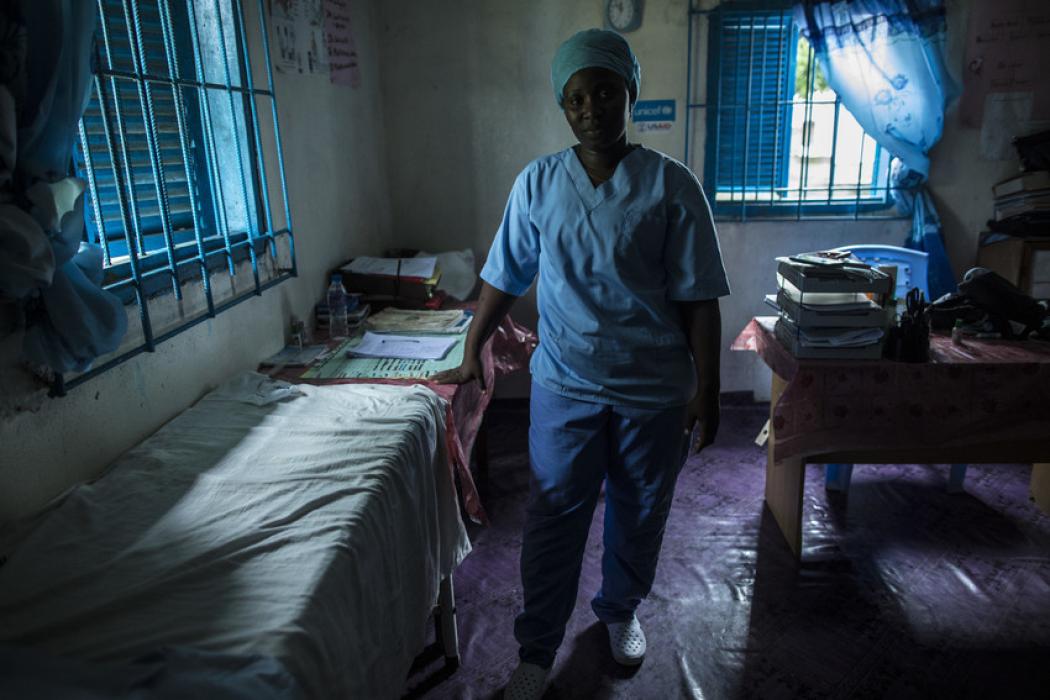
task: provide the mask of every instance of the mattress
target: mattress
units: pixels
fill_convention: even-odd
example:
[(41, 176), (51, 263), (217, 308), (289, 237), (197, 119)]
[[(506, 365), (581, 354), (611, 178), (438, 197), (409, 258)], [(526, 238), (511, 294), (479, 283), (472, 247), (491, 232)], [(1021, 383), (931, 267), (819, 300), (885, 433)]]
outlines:
[[(444, 401), (423, 386), (293, 386), (248, 372), (214, 391), (122, 457), (97, 481), (73, 489), (12, 548), (0, 570), (0, 645), (42, 652), (79, 663), (127, 664), (176, 652), (184, 667), (188, 658), (252, 660), (241, 666), (267, 668), (275, 694), (315, 697), (398, 697), (412, 659), (422, 647), (427, 618), (436, 601), (439, 584), (469, 552), (446, 454)], [(284, 684), (271, 661), (295, 681)]]

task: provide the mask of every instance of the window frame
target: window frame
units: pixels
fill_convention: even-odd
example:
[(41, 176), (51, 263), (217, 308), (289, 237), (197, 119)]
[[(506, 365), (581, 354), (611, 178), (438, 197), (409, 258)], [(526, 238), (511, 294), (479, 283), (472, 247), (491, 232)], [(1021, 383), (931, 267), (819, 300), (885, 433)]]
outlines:
[[(270, 56), (267, 16), (262, 0), (258, 0), (260, 58), (265, 64), (265, 87), (255, 87), (243, 0), (97, 0), (98, 26), (96, 30), (90, 90), (101, 117), (107, 163), (96, 167), (84, 118), (78, 124), (80, 142), (72, 164), (87, 181), (84, 240), (104, 248), (104, 287), (128, 305), (138, 304), (143, 342), (122, 349), (99, 365), (68, 380), (57, 374), (50, 393), (57, 395), (173, 337), (298, 274)], [(213, 99), (227, 100), (232, 127), (237, 134), (235, 170), (239, 172), (244, 211), (237, 223), (247, 230), (231, 230), (225, 212), (230, 202), (222, 194), (221, 181), (230, 177), (222, 171), (214, 124), (208, 114)], [(141, 220), (135, 197), (142, 197), (138, 167), (130, 162), (124, 113), (141, 121), (152, 178), (144, 186), (156, 192), (155, 200), (163, 231), (137, 234)], [(176, 230), (157, 175), (180, 181), (190, 168), (190, 138), (196, 138), (208, 163), (192, 162), (201, 191), (193, 190), (196, 183), (187, 181), (192, 226)], [(185, 284), (197, 281), (202, 285), (206, 309), (155, 333), (150, 317), (150, 300), (170, 295), (181, 301)], [(182, 163), (163, 163), (157, 120), (152, 120), (154, 90), (169, 96), (174, 104)], [(110, 168), (125, 256), (110, 256), (109, 242), (116, 238), (104, 216), (99, 222), (98, 168)], [(214, 28), (223, 55), (224, 79), (219, 83), (205, 72), (201, 38), (203, 3), (221, 19)], [(146, 43), (139, 12), (142, 7), (156, 8), (165, 55), (164, 71), (142, 61)], [(124, 25), (126, 46), (131, 56), (131, 71), (116, 65), (107, 26), (107, 10)], [(212, 275), (223, 271), (234, 278), (245, 261), (250, 261), (251, 285), (221, 296), (212, 290)], [(279, 181), (284, 227), (276, 228), (267, 173), (268, 155), (277, 157), (269, 172)], [(261, 130), (262, 110), (255, 103), (268, 99), (272, 115), (272, 148), (264, 148)], [(180, 109), (187, 100), (200, 103), (195, 124), (190, 124), (191, 109)], [(217, 212), (210, 228), (201, 224), (204, 206)], [(182, 12), (190, 27), (177, 27), (174, 9)], [(161, 247), (137, 249), (148, 237), (151, 242), (162, 241)], [(118, 91), (118, 80), (134, 87)], [(192, 55), (185, 53), (187, 30)]]
[[(730, 201), (718, 199), (717, 177), (719, 154), (718, 116), (720, 112), (722, 64), (720, 51), (723, 41), (721, 29), (726, 15), (746, 16), (760, 13), (779, 12), (791, 15), (793, 4), (791, 0), (726, 0), (714, 9), (702, 10), (690, 7), (688, 63), (686, 161), (695, 171), (703, 172), (703, 186), (716, 220), (728, 221), (765, 220), (879, 220), (904, 218), (897, 210), (891, 196), (892, 188), (884, 171), (888, 169), (886, 149), (877, 143), (872, 166), (872, 185), (858, 188), (858, 196), (853, 199), (836, 201), (831, 198), (834, 187), (834, 167), (838, 138), (834, 138), (831, 165), (832, 178), (827, 188), (828, 198), (824, 201), (807, 200), (803, 196), (805, 188), (800, 184), (797, 198), (789, 202), (775, 203), (737, 199)], [(688, 145), (695, 132), (689, 128), (689, 113), (700, 109), (705, 116), (703, 128), (705, 140), (702, 167), (695, 167)], [(799, 28), (793, 24), (788, 41), (790, 55), (785, 63), (786, 79), (793, 88), (798, 62)], [(780, 138), (788, 142), (783, 150), (788, 154), (785, 172), (790, 169), (792, 118), (793, 107), (813, 105), (812, 92), (806, 102), (786, 106), (787, 118), (781, 128)], [(702, 102), (694, 100), (693, 67), (701, 60), (705, 61), (706, 91)], [(835, 133), (838, 134), (838, 114), (845, 108), (836, 93)], [(874, 200), (860, 195), (866, 190), (881, 191), (882, 197)], [(704, 15), (709, 20), (705, 32), (698, 29), (698, 19)], [(697, 51), (699, 37), (706, 37), (706, 51)], [(747, 192), (747, 184), (722, 191)], [(772, 191), (768, 187), (759, 187), (758, 191)], [(744, 109), (752, 110), (750, 102)]]

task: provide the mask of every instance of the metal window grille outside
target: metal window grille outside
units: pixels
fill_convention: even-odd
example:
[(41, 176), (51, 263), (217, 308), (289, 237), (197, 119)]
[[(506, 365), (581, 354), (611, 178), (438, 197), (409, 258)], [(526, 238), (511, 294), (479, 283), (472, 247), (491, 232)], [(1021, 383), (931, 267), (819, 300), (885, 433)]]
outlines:
[[(889, 154), (862, 130), (830, 88), (820, 90), (819, 69), (811, 46), (799, 37), (789, 2), (751, 2), (725, 2), (713, 11), (690, 8), (687, 69), (686, 163), (703, 175), (704, 187), (716, 217), (723, 220), (771, 219), (884, 219), (900, 217), (892, 207)], [(706, 61), (706, 71), (698, 70)]]
[[(241, 0), (97, 0), (99, 19), (93, 58), (92, 95), (80, 125), (76, 167), (87, 181), (90, 198), (85, 238), (102, 247), (106, 277), (103, 287), (138, 306), (143, 341), (68, 381), (58, 375), (51, 393), (56, 395), (143, 352), (154, 352), (156, 345), (298, 274), (263, 1), (258, 0), (259, 35), (267, 88), (255, 87), (244, 7)], [(151, 319), (150, 299), (169, 292), (182, 301), (184, 284), (199, 279), (206, 307), (198, 316), (178, 321), (158, 334)], [(233, 277), (242, 261), (250, 262), (252, 285), (220, 300), (212, 286), (212, 275), (220, 271)], [(268, 181), (274, 170), (279, 181), (284, 226), (276, 227)], [(274, 163), (268, 163), (259, 102), (269, 102)], [(272, 276), (263, 281), (259, 269), (267, 263)]]

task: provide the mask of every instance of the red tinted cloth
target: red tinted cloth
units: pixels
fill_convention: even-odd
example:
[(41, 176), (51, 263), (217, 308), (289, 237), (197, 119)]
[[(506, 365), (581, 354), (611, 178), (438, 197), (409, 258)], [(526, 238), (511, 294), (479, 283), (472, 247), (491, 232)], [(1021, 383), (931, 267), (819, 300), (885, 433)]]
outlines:
[(446, 436), (451, 470), (459, 476), (460, 497), (467, 515), (476, 522), (487, 523), (488, 519), (474, 483), (470, 468), (470, 456), (486, 409), (490, 401), (496, 377), (526, 368), (531, 354), (538, 342), (535, 333), (519, 325), (507, 315), (482, 349), (482, 360), (485, 370), (485, 382), (490, 391), (482, 392), (477, 382), (460, 385), (444, 385), (418, 379), (305, 379), (301, 377), (306, 368), (287, 368), (271, 376), (287, 381), (320, 385), (362, 383), (405, 385), (421, 384), (426, 386), (446, 400)]
[(773, 335), (774, 317), (760, 317), (753, 319), (732, 344), (732, 350), (754, 350), (774, 372), (788, 382), (771, 416), (776, 434), (773, 458), (805, 457), (839, 450), (897, 449), (970, 446), (989, 442), (1047, 440), (1050, 430), (1050, 343), (1035, 341), (966, 340), (963, 346), (954, 346), (947, 336), (932, 335), (929, 363), (906, 363), (887, 360), (812, 360), (795, 358)]

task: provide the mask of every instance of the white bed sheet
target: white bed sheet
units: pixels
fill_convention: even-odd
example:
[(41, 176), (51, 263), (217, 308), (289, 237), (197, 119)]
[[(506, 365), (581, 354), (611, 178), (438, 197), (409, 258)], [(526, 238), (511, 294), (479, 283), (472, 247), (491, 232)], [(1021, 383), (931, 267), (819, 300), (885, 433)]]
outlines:
[(165, 647), (276, 658), (312, 697), (398, 698), (411, 661), (422, 646), (427, 617), (436, 600), (440, 581), (471, 551), (459, 511), (446, 453), (443, 400), (425, 388), (375, 385), (301, 386), (293, 387), (248, 373), (213, 392), (121, 458), (103, 478), (73, 490), (18, 545), (0, 571), (0, 644), (31, 647), (71, 658), (108, 663), (128, 661)]

